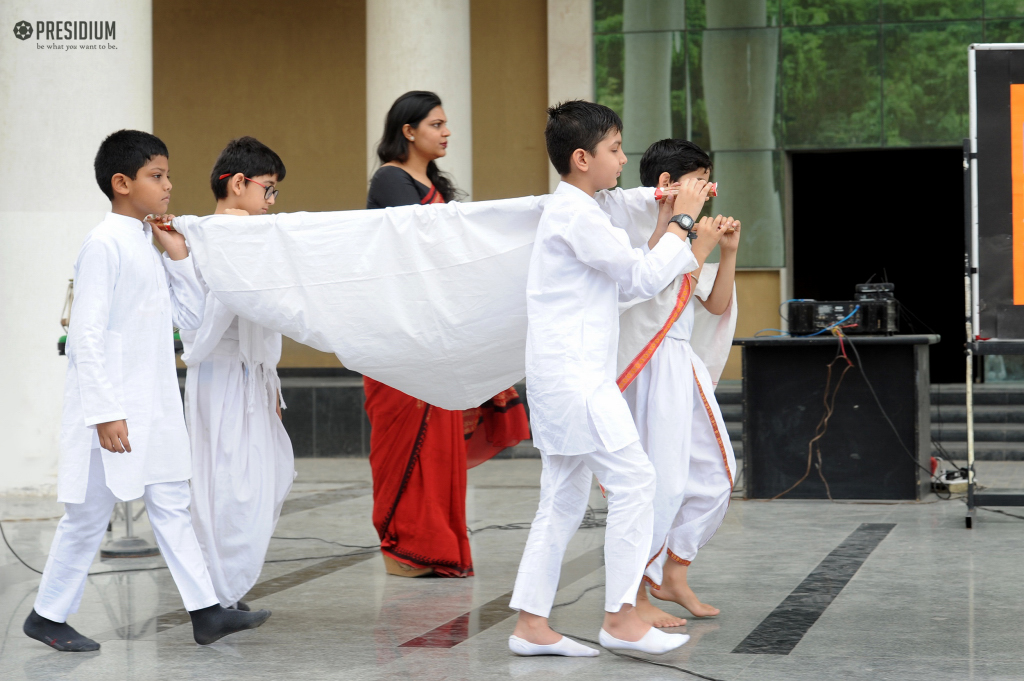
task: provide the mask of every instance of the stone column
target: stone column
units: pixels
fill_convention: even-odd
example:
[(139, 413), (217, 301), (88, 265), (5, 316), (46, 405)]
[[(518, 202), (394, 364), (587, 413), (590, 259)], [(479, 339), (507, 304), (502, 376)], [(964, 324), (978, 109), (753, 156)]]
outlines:
[(714, 179), (722, 184), (722, 196), (713, 200), (712, 211), (743, 219), (743, 244), (738, 257), (740, 266), (784, 266), (785, 248), (780, 188), (776, 186), (774, 119), (779, 29), (746, 27), (767, 26), (766, 0), (717, 0), (707, 5), (707, 27), (717, 29), (740, 27), (733, 30), (708, 30), (703, 33), (702, 76), (712, 150), (733, 152), (714, 154)]
[(671, 71), (674, 42), (682, 39), (682, 34), (666, 30), (652, 31), (656, 28), (668, 29), (684, 27), (685, 3), (666, 3), (660, 0), (624, 0), (623, 9), (624, 51), (624, 73), (623, 148), (630, 159), (623, 171), (621, 187), (640, 186), (639, 163), (644, 151), (654, 142), (672, 136), (671, 111)]
[(436, 92), (442, 100), (452, 133), (447, 155), (437, 164), (453, 176), (457, 187), (472, 197), (472, 116), (471, 95), (470, 0), (366, 0), (367, 55), (367, 157), (369, 178), (379, 165), (375, 150), (382, 135), (386, 113), (397, 97), (410, 90), (427, 90)]
[[(548, 0), (547, 26), (548, 42), (548, 105), (571, 99), (581, 99), (592, 101), (594, 97), (593, 36), (593, 0)], [(549, 182), (551, 192), (557, 185), (559, 178), (553, 167), (549, 165)]]
[[(152, 130), (152, 16), (150, 0), (83, 0), (59, 5), (41, 0), (6, 0), (0, 4), (0, 262), (0, 356), (4, 365), (3, 387), (0, 391), (0, 430), (5, 440), (0, 452), (0, 490), (23, 488), (47, 491), (55, 484), (66, 359), (57, 355), (61, 308), (76, 256), (86, 233), (100, 221), (110, 205), (96, 184), (92, 160), (103, 137), (120, 128)], [(96, 39), (95, 22), (102, 22), (102, 38)]]

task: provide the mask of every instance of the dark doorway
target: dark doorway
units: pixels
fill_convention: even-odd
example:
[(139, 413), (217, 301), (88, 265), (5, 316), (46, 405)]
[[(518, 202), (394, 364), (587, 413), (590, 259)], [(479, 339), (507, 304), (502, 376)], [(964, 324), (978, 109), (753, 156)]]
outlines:
[(901, 333), (938, 333), (943, 339), (931, 348), (930, 373), (933, 384), (964, 381), (963, 184), (961, 149), (904, 149), (817, 153), (792, 153), (794, 297), (821, 300), (853, 300), (855, 285), (869, 280), (894, 282), (896, 298), (902, 303)]

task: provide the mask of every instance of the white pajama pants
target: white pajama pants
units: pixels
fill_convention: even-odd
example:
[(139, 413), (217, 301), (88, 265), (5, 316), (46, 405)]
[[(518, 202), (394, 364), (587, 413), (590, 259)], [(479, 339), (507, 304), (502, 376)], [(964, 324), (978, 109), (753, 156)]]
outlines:
[(614, 452), (598, 451), (587, 454), (567, 456), (542, 454), (542, 471), (539, 508), (531, 527), (509, 607), (548, 618), (557, 591), (562, 561), (568, 544), (584, 517), (590, 495), (592, 475), (596, 475), (604, 489), (609, 503), (605, 539), (605, 611), (618, 612), (625, 603), (633, 606), (650, 550), (655, 484), (654, 469), (638, 442)]
[[(91, 452), (88, 484), (85, 502), (65, 504), (65, 514), (59, 522), (44, 570), (35, 604), (35, 611), (44, 618), (57, 622), (65, 622), (68, 616), (77, 611), (83, 595), (88, 572), (103, 538), (115, 505), (119, 501), (106, 486), (103, 463), (99, 448)], [(199, 545), (192, 527), (188, 508), (191, 498), (187, 480), (146, 485), (143, 498), (158, 546), (166, 562), (187, 610), (198, 610), (218, 603)]]
[(721, 525), (727, 511), (732, 491), (735, 457), (707, 369), (686, 340), (667, 337), (647, 365), (624, 393), (635, 420), (643, 448), (648, 454), (657, 474), (653, 539), (645, 578), (656, 588), (661, 587), (666, 559), (688, 566)]

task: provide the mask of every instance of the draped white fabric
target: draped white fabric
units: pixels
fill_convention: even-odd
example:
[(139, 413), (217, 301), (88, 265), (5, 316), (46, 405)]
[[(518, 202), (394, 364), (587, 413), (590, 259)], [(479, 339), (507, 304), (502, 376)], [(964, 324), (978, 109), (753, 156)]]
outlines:
[(209, 288), (236, 314), (318, 349), (335, 353), (345, 366), (446, 410), (475, 407), (523, 378), (526, 328), (525, 278), (543, 198), (529, 197), (471, 204), (452, 203), (357, 211), (248, 216), (179, 217), (174, 228), (185, 233)]
[[(407, 206), (377, 210), (243, 216), (176, 217), (174, 227), (187, 236), (196, 263), (210, 289), (235, 314), (318, 349), (336, 354), (345, 366), (446, 410), (476, 407), (525, 376), (526, 278), (538, 222), (547, 196), (477, 202)], [(617, 225), (634, 232), (643, 224), (654, 230), (653, 189), (601, 191), (596, 199)]]

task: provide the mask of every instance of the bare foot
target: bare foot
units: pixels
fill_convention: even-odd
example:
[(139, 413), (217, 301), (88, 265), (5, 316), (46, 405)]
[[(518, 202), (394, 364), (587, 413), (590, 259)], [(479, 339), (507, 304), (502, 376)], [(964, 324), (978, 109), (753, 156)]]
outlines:
[(532, 614), (525, 611), (520, 611), (516, 626), (513, 635), (536, 645), (553, 645), (563, 638), (561, 634), (554, 631), (549, 626), (547, 618)]
[(675, 602), (688, 610), (697, 618), (710, 617), (718, 615), (720, 610), (700, 601), (689, 586), (686, 579), (687, 566), (683, 566), (667, 560), (664, 575), (664, 581), (660, 589), (651, 591), (651, 595), (660, 600)]
[(651, 603), (647, 595), (647, 589), (642, 582), (637, 597), (636, 611), (641, 620), (654, 627), (661, 628), (681, 627), (686, 625), (686, 619), (675, 616), (662, 610)]
[(651, 628), (651, 625), (641, 620), (634, 606), (626, 604), (621, 606), (620, 611), (615, 613), (606, 612), (602, 628), (613, 637), (622, 641), (635, 642), (644, 637)]

